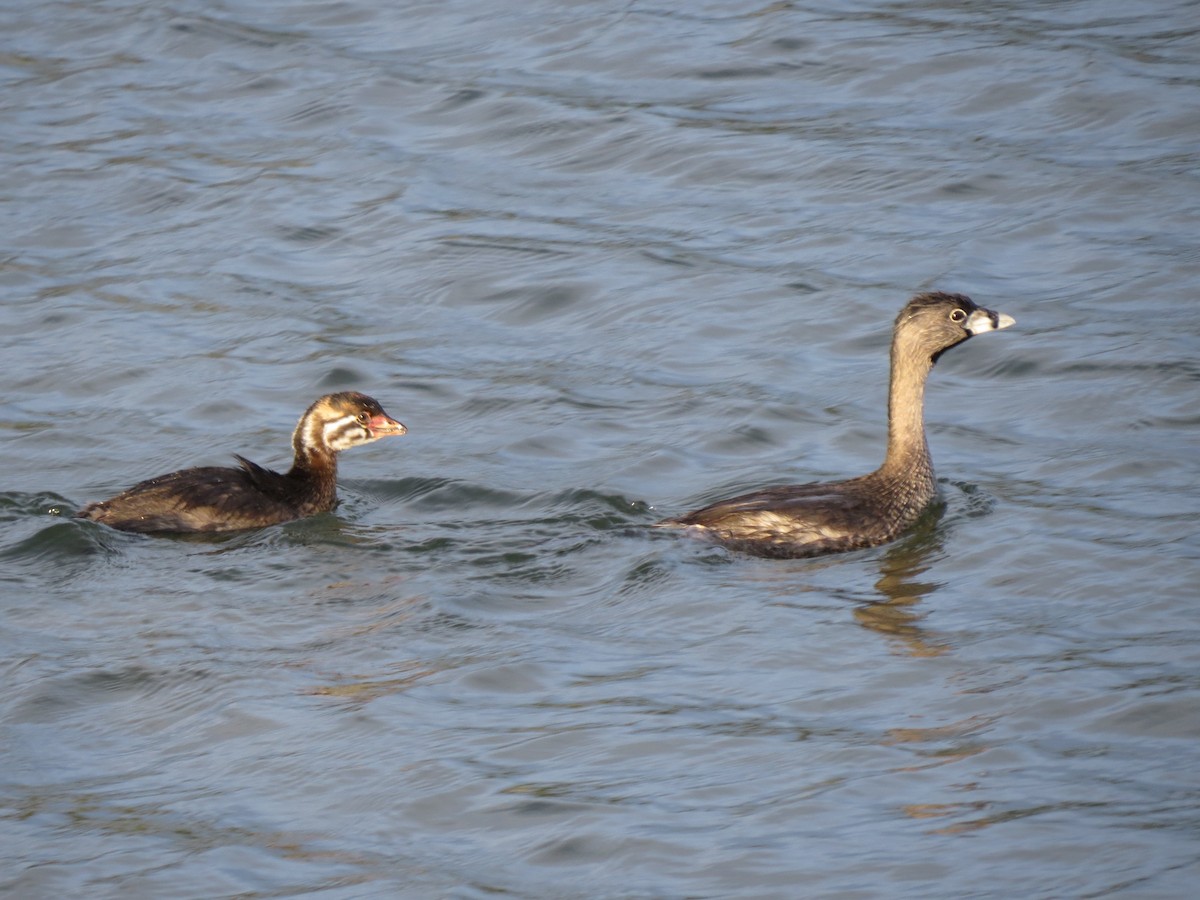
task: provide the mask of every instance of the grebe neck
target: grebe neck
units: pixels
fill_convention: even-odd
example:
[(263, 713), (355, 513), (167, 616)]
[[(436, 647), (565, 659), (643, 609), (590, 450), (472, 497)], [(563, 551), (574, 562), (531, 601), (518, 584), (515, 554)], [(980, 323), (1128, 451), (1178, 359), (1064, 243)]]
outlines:
[(916, 346), (914, 341), (905, 339), (904, 329), (899, 329), (893, 341), (891, 353), (891, 371), (888, 408), (888, 442), (885, 460), (879, 471), (910, 478), (923, 470), (928, 470), (931, 479), (931, 461), (925, 432), (924, 413), (924, 401), (926, 381), (934, 363), (927, 352)]

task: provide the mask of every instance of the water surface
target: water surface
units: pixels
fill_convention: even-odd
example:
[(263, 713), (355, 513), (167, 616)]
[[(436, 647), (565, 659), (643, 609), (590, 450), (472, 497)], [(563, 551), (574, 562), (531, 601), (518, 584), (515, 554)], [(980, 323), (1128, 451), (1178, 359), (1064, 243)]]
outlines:
[[(736, 4), (194, 2), (162, 6), (115, 2), (4, 5), (0, 143), (0, 348), (6, 389), (0, 403), (0, 668), (0, 886), (13, 896), (634, 897), (1189, 897), (1200, 874), (1197, 490), (1200, 363), (1195, 5), (1187, 2)], [(929, 383), (928, 429), (945, 503), (897, 544), (814, 561), (761, 561), (646, 530), (647, 524), (744, 488), (865, 473), (882, 457), (888, 327), (907, 295), (929, 287), (966, 292), (1018, 322), (946, 354)], [(337, 514), (222, 538), (144, 538), (69, 519), (77, 507), (165, 470), (244, 456), (282, 467), (295, 418), (318, 394), (363, 389), (409, 426), (409, 435), (346, 454)]]

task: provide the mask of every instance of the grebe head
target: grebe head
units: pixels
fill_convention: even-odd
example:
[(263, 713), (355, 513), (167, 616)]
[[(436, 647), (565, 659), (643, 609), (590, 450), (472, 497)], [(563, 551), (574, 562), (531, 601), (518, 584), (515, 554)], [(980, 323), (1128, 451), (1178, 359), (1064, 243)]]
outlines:
[(293, 447), (298, 458), (317, 453), (333, 454), (392, 435), (404, 435), (407, 430), (403, 424), (387, 415), (380, 404), (372, 398), (357, 392), (342, 392), (324, 396), (313, 403), (301, 418), (293, 435)]
[(1012, 317), (979, 306), (966, 295), (941, 292), (929, 292), (916, 295), (900, 312), (895, 323), (895, 338), (897, 345), (920, 357), (927, 358), (931, 363), (936, 362), (942, 353), (975, 335), (1008, 327), (1016, 322)]

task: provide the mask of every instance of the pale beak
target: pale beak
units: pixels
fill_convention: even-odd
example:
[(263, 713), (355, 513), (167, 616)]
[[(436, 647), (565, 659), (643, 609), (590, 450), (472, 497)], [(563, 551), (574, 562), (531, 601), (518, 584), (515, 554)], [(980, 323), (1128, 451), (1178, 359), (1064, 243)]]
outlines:
[(983, 308), (978, 308), (968, 317), (963, 327), (972, 335), (977, 335), (984, 332), (1006, 328), (1016, 323), (1015, 319), (1008, 315), (999, 313)]

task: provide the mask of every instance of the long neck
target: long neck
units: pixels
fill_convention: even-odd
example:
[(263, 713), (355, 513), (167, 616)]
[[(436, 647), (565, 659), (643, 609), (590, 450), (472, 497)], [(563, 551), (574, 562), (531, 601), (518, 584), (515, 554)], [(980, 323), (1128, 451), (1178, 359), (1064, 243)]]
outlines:
[(308, 477), (327, 478), (336, 479), (337, 467), (337, 454), (323, 449), (306, 448), (296, 452), (288, 475), (297, 475), (304, 472)]
[(908, 479), (921, 476), (932, 483), (932, 465), (926, 441), (923, 410), (926, 379), (933, 364), (927, 352), (922, 352), (898, 333), (893, 340), (891, 355), (891, 375), (889, 395), (889, 431), (887, 455), (879, 471)]
[(337, 453), (328, 448), (325, 440), (322, 423), (316, 415), (306, 414), (297, 425), (292, 440), (294, 456), (293, 464), (286, 476), (303, 489), (303, 493), (311, 495), (308, 500), (320, 508), (331, 508), (336, 501)]

